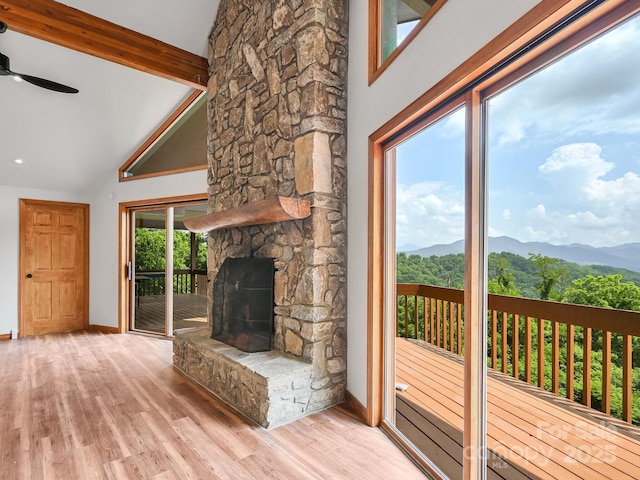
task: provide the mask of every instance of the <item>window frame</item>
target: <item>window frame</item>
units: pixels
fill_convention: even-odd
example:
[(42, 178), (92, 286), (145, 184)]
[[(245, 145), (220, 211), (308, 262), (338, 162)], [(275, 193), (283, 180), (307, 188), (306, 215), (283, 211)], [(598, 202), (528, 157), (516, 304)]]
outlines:
[(370, 86), (377, 79), (413, 40), (447, 1), (448, 0), (436, 0), (434, 3), (419, 21), (417, 25), (413, 28), (403, 40), (383, 62), (382, 59), (382, 39), (381, 35), (382, 15), (382, 3), (386, 0), (369, 0), (369, 64), (368, 81)]

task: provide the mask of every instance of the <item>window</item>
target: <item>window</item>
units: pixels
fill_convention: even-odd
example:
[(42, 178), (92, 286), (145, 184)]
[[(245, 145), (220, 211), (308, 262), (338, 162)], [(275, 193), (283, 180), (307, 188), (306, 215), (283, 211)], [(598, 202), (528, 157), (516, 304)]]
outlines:
[[(533, 477), (623, 478), (627, 467), (640, 459), (640, 442), (626, 443), (630, 435), (640, 435), (640, 388), (632, 379), (640, 374), (640, 264), (636, 265), (637, 254), (624, 250), (640, 243), (640, 226), (636, 224), (640, 209), (639, 110), (632, 107), (639, 97), (640, 6), (620, 1), (578, 15), (531, 48), (508, 52), (509, 60), (475, 83), (462, 85), (451, 98), (430, 98), (419, 120), (374, 134), (370, 181), (385, 188), (372, 190), (370, 310), (374, 313), (369, 338), (381, 337), (372, 359), (379, 353), (385, 371), (369, 379), (382, 385), (370, 398), (374, 407), (378, 398), (383, 429), (405, 446), (430, 473), (440, 478)], [(454, 221), (464, 212), (464, 236)], [(460, 168), (461, 142), (466, 147), (464, 169)], [(460, 185), (464, 185), (464, 203), (460, 198)]]
[(371, 84), (417, 34), (447, 0), (370, 0), (370, 43), (369, 80)]
[(208, 130), (206, 93), (195, 91), (134, 154), (119, 168), (119, 180), (123, 181), (202, 169), (207, 168), (207, 130)]

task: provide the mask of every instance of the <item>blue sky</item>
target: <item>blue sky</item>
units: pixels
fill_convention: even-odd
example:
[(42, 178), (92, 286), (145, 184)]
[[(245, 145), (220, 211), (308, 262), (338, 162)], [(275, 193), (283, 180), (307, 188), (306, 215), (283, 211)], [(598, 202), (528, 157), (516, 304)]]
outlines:
[[(544, 241), (556, 244), (582, 243), (597, 246), (615, 245), (640, 241), (640, 17), (638, 17), (489, 100), (489, 236), (507, 235), (523, 241)], [(460, 110), (449, 115), (398, 147), (397, 180), (397, 243), (421, 246), (452, 242), (464, 238), (464, 112)]]

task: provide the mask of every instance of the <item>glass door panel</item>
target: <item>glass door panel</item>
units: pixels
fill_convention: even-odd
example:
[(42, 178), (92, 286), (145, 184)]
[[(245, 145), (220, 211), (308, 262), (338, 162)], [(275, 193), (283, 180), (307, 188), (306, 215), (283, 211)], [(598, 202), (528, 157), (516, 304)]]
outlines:
[(207, 235), (202, 233), (194, 233), (189, 231), (184, 227), (183, 220), (189, 217), (205, 214), (207, 210), (207, 204), (200, 204), (196, 205), (174, 207), (173, 258), (173, 329), (206, 326), (207, 318)]
[(464, 250), (465, 170), (464, 108), (458, 109), (430, 120), (423, 130), (386, 152), (389, 202), (387, 214), (390, 236), (387, 240), (388, 250), (388, 282), (395, 281), (388, 288), (391, 306), (388, 310), (385, 345), (387, 395), (385, 401), (386, 420), (437, 470), (450, 478), (462, 478), (463, 459), (463, 413), (464, 319), (463, 315), (465, 260)]
[(638, 160), (638, 138), (640, 110), (631, 108), (637, 87), (624, 79), (640, 78), (640, 64), (634, 60), (640, 50), (640, 18), (635, 18), (487, 100), (490, 174), (489, 204), (488, 361), (488, 429), (489, 467), (502, 474), (536, 478), (630, 478), (637, 475), (630, 466), (640, 451), (640, 442), (628, 443), (629, 434), (638, 435), (640, 392), (632, 379), (640, 372), (640, 362), (635, 362), (637, 337), (625, 333), (625, 324), (640, 308), (640, 267), (633, 249), (640, 241), (640, 168)]
[(132, 330), (162, 334), (166, 334), (166, 251), (167, 243), (166, 220), (167, 214), (166, 209), (134, 211), (132, 217), (134, 236), (132, 259), (133, 283), (132, 281), (131, 324)]

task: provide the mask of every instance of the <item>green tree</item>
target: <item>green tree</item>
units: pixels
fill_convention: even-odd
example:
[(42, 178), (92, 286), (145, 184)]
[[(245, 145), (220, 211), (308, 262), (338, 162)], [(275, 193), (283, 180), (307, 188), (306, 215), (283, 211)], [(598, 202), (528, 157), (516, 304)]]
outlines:
[(515, 283), (515, 276), (509, 271), (510, 265), (509, 260), (504, 257), (499, 256), (495, 256), (495, 265), (498, 271), (498, 274), (496, 278), (489, 280), (488, 285), (488, 289), (489, 293), (513, 296), (520, 296), (520, 292)]
[(597, 306), (607, 308), (640, 311), (640, 288), (632, 282), (622, 282), (622, 276), (618, 274), (613, 275), (599, 276), (588, 275), (584, 277), (573, 281), (571, 285), (565, 291), (562, 300), (569, 303)]
[(135, 257), (136, 271), (164, 271), (166, 264), (166, 246), (165, 229), (137, 228), (135, 232), (136, 258)]
[(535, 286), (540, 295), (540, 299), (544, 300), (555, 299), (561, 297), (556, 287), (564, 280), (568, 273), (565, 268), (557, 265), (559, 259), (531, 253), (530, 252), (529, 257), (533, 267), (541, 279)]

